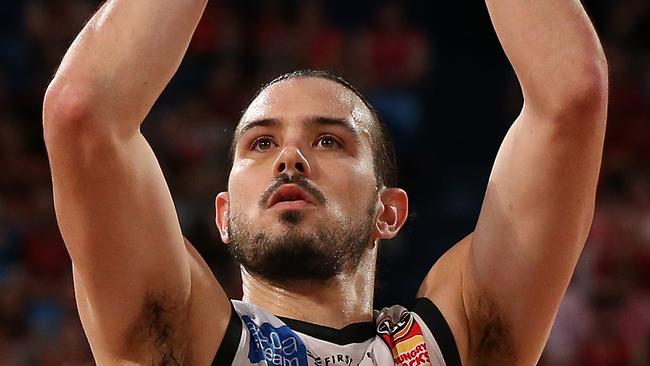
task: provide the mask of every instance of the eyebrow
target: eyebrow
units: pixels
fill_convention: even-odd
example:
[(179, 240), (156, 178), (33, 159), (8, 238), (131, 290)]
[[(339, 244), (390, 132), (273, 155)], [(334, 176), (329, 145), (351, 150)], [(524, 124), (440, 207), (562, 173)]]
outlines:
[(241, 127), (236, 135), (238, 140), (243, 134), (249, 130), (254, 128), (265, 127), (269, 127), (279, 125), (280, 121), (274, 118), (267, 118), (265, 119), (261, 119), (252, 121), (247, 123), (242, 127)]
[[(326, 126), (336, 126), (341, 127), (353, 134), (356, 139), (358, 139), (359, 135), (358, 131), (353, 126), (348, 118), (328, 117), (330, 116), (313, 115), (315, 116), (310, 116), (304, 120), (305, 123)], [(265, 119), (254, 120), (245, 124), (236, 135), (236, 139), (239, 140), (243, 134), (252, 129), (262, 127), (273, 127), (281, 124), (281, 119), (275, 118), (263, 118)]]

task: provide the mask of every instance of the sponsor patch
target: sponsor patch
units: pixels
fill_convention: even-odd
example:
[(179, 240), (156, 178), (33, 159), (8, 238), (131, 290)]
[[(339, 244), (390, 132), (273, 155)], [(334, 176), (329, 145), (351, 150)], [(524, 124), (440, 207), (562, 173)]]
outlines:
[(345, 354), (334, 354), (327, 356), (323, 357), (315, 354), (308, 350), (308, 357), (312, 359), (314, 366), (351, 366), (353, 362), (353, 358), (349, 355)]
[(298, 335), (293, 332), (288, 326), (284, 325), (277, 328), (269, 323), (263, 323), (259, 326), (253, 322), (249, 316), (243, 315), (241, 317), (250, 333), (251, 337), (250, 346), (248, 354), (249, 361), (254, 364), (264, 360), (270, 365), (285, 366), (308, 366), (306, 347)]
[(411, 313), (407, 311), (402, 311), (396, 322), (391, 315), (386, 315), (378, 321), (378, 325), (377, 330), (382, 339), (390, 349), (396, 366), (431, 366), (431, 358), (427, 348), (426, 342), (422, 334), (421, 328)]

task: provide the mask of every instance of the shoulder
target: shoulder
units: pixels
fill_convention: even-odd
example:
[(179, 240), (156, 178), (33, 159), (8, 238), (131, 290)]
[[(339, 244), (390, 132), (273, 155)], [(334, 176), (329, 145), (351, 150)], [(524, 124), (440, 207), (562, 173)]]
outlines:
[(479, 358), (483, 361), (492, 360), (496, 363), (506, 363), (512, 360), (513, 348), (511, 329), (501, 316), (501, 310), (494, 302), (489, 300), (475, 284), (467, 280), (466, 275), (471, 254), (470, 249), (473, 237), (473, 233), (460, 241), (450, 249), (436, 262), (427, 275), (418, 292), (418, 297), (427, 298), (426, 302), (419, 300), (417, 307), (414, 311), (420, 314), (432, 313), (436, 310), (426, 310), (430, 304), (436, 307), (437, 313), (443, 318), (450, 329), (462, 359), (468, 363)]
[(180, 325), (184, 330), (189, 343), (187, 344), (188, 358), (195, 364), (209, 364), (210, 359), (220, 344), (226, 341), (227, 330), (231, 322), (232, 306), (226, 294), (212, 273), (210, 268), (190, 242), (186, 240), (185, 244), (189, 259), (189, 265), (191, 273), (191, 291), (188, 309), (189, 313)]

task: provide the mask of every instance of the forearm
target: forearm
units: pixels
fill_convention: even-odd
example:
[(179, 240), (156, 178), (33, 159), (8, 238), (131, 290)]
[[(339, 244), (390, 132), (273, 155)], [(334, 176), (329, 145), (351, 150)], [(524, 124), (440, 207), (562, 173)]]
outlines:
[(524, 95), (526, 106), (532, 108), (541, 113), (562, 113), (562, 108), (571, 103), (578, 104), (591, 103), (603, 105), (606, 99), (607, 79), (607, 68), (603, 51), (595, 31), (584, 9), (578, 0), (486, 0), (491, 19), (500, 41), (519, 79)]
[(100, 125), (119, 124), (119, 128), (135, 131), (177, 69), (188, 46), (195, 28), (208, 0), (111, 0), (104, 4), (83, 29), (66, 54), (48, 90), (44, 106), (44, 118), (45, 122), (54, 114), (56, 118), (76, 116), (87, 121), (97, 121)]

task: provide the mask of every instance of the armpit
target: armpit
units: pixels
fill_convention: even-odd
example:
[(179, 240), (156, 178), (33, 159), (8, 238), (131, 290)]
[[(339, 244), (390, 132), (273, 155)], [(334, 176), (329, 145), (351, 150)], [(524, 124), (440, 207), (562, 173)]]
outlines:
[(146, 352), (147, 358), (151, 365), (173, 366), (189, 364), (188, 356), (189, 336), (187, 326), (188, 322), (189, 306), (178, 306), (166, 296), (150, 296), (146, 299), (142, 314), (141, 320), (135, 325), (132, 338), (133, 342), (131, 346), (135, 352)]
[(493, 365), (517, 365), (517, 359), (515, 349), (514, 338), (509, 325), (505, 323), (499, 315), (496, 304), (480, 297), (476, 302), (474, 309), (470, 313), (474, 315), (470, 321), (470, 355), (469, 359), (472, 366)]

